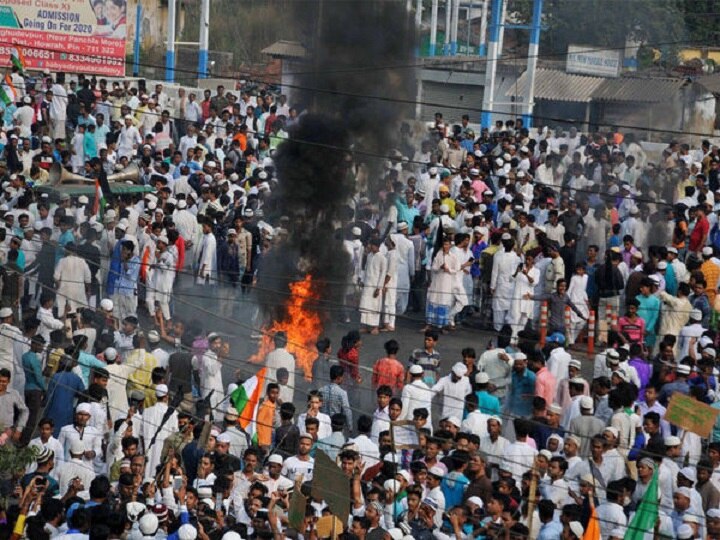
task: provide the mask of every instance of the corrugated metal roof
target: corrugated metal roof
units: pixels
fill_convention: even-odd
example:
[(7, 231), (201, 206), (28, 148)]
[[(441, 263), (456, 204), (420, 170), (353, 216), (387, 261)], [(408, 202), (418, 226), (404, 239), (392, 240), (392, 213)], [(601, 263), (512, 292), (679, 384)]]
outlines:
[[(591, 101), (593, 92), (606, 80), (602, 78), (570, 74), (557, 70), (538, 68), (536, 72), (534, 95), (535, 99), (543, 99), (547, 100), (586, 103)], [(527, 96), (528, 89), (527, 70), (519, 77), (516, 85), (506, 92), (506, 97), (516, 96), (521, 97)]]
[(603, 83), (593, 92), (592, 99), (599, 101), (634, 102), (659, 103), (672, 101), (676, 99), (681, 88), (687, 83), (685, 79), (665, 78), (642, 78), (622, 77), (615, 79), (603, 79)]
[(298, 42), (281, 40), (274, 43), (261, 51), (262, 53), (273, 56), (300, 58), (305, 58), (306, 54), (306, 49)]
[(714, 94), (720, 94), (720, 74), (713, 74), (709, 75), (704, 75), (699, 77), (695, 79), (695, 82), (703, 86), (710, 92)]

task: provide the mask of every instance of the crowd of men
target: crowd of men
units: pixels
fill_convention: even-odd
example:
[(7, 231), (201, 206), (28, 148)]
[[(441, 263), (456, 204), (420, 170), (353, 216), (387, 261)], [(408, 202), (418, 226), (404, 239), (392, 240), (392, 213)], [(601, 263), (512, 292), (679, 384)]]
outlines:
[[(475, 133), (466, 115), (455, 125), (438, 113), (431, 124), (398, 126), (396, 148), (388, 148), (376, 178), (360, 182), (336, 235), (350, 262), (342, 322), (361, 325), (347, 334), (335, 353), (328, 338), (318, 339), (311, 391), (302, 394), (294, 383), (301, 378), (284, 332), (275, 332), (257, 413), (247, 419), (235, 406), (245, 380), (228, 380), (231, 353), (225, 339), (203, 323), (202, 313), (183, 319), (176, 313), (179, 290), (214, 296), (223, 315), (237, 318), (236, 299), (252, 290), (265, 256), (291, 240), (300, 220), (273, 213), (272, 194), (279, 183), (272, 156), (303, 116), (282, 94), (244, 91), (166, 94), (164, 87), (45, 73), (35, 79), (14, 69), (13, 77), (19, 96), (3, 109), (0, 215), (0, 450), (9, 465), (1, 477), (0, 538), (159, 538), (181, 539), (323, 538), (338, 534), (360, 540), (507, 538), (580, 539), (597, 525), (600, 539), (654, 537), (720, 539), (720, 422), (708, 438), (669, 422), (664, 415), (674, 394), (720, 410), (716, 368), (720, 245), (720, 151), (705, 140), (698, 146), (673, 142), (653, 159), (631, 135), (615, 130), (582, 135), (573, 128), (530, 131), (517, 119)], [(333, 459), (348, 482), (333, 487), (340, 499), (349, 500), (349, 520), (327, 528), (327, 516), (338, 513), (337, 499), (323, 500), (312, 487), (317, 456)], [(394, 340), (397, 318), (425, 318), (423, 346)], [(460, 359), (441, 355), (442, 343), (456, 332), (477, 337), (477, 348), (465, 348)], [(361, 332), (386, 335), (384, 358), (361, 360)], [(352, 392), (369, 378), (378, 402), (374, 411), (358, 410)], [(653, 528), (637, 532), (631, 523), (643, 500), (658, 512)], [(70, 196), (56, 180), (58, 163), (71, 183), (92, 185), (90, 194)], [(602, 352), (589, 360), (576, 351), (591, 332)], [(541, 344), (538, 312), (547, 304), (547, 339)], [(596, 328), (587, 328), (591, 312), (596, 314)]]

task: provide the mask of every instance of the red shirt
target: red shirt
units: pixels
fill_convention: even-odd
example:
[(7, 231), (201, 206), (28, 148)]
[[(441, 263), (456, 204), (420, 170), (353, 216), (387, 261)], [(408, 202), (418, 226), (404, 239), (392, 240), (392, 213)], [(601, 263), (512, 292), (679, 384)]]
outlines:
[(705, 216), (698, 219), (696, 224), (690, 236), (689, 250), (692, 252), (696, 252), (702, 250), (704, 238), (705, 240), (709, 232), (709, 222)]
[(176, 267), (176, 271), (180, 272), (184, 266), (186, 249), (185, 246), (185, 241), (182, 236), (178, 236), (178, 238), (175, 244), (178, 252), (178, 259)]
[(359, 352), (357, 348), (354, 347), (348, 350), (346, 349), (341, 349), (338, 353), (338, 357), (340, 361), (340, 365), (344, 368), (345, 374), (354, 380), (358, 378), (359, 374), (358, 370), (359, 362)]
[(404, 381), (405, 373), (403, 366), (397, 359), (386, 357), (377, 361), (373, 367), (372, 382), (373, 389), (385, 384), (395, 390), (402, 390)]

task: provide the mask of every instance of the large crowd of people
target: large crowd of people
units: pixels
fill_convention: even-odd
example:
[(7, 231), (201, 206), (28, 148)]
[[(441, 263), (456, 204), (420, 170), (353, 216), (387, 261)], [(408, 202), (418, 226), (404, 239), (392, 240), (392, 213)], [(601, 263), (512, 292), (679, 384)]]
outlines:
[[(268, 253), (291, 241), (302, 221), (275, 213), (271, 194), (281, 182), (272, 158), (305, 113), (269, 90), (214, 91), (166, 93), (164, 86), (44, 73), (36, 78), (13, 68), (17, 102), (4, 105), (0, 143), (0, 461), (0, 538), (131, 539), (347, 538), (352, 540), (666, 538), (720, 540), (720, 421), (706, 438), (665, 418), (675, 394), (720, 411), (717, 368), (720, 262), (720, 150), (706, 141), (694, 145), (671, 141), (659, 156), (650, 155), (631, 134), (616, 130), (584, 134), (569, 126), (528, 130), (519, 118), (476, 132), (465, 114), (455, 124), (438, 113), (432, 123), (398, 125), (396, 146), (382, 156), (358, 156), (381, 162), (375, 178), (360, 180), (336, 233), (338, 255), (350, 264), (339, 324), (360, 325), (347, 333), (335, 353), (328, 338), (318, 338), (311, 390), (302, 393), (295, 385), (302, 377), (284, 332), (273, 333), (256, 407), (247, 418), (249, 379), (228, 380), (229, 342), (202, 319), (176, 313), (179, 289), (221, 296), (217, 310), (233, 319), (238, 297), (251, 295)], [(327, 455), (347, 481), (328, 488), (337, 496), (323, 500), (315, 489), (314, 462)], [(386, 334), (385, 356), (373, 364), (359, 361), (362, 334)], [(406, 358), (398, 340), (397, 320), (414, 321), (425, 341)], [(352, 393), (368, 378), (378, 401), (374, 411), (360, 411)], [(456, 359), (441, 354), (442, 342), (461, 336), (477, 342)], [(339, 501), (347, 501), (348, 520), (327, 527), (330, 514), (341, 514)], [(600, 352), (590, 359), (581, 351), (589, 335)], [(632, 525), (650, 510), (652, 525)], [(547, 306), (546, 329), (539, 326), (542, 305)], [(71, 194), (77, 185), (92, 186), (87, 194)], [(258, 316), (242, 322), (262, 330)]]

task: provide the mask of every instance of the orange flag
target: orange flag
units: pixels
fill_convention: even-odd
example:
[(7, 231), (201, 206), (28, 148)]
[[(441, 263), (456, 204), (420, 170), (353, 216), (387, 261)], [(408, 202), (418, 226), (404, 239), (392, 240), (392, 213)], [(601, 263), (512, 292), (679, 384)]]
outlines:
[(583, 535), (582, 540), (601, 540), (600, 529), (600, 525), (597, 516), (595, 507), (593, 505), (592, 509), (590, 519), (587, 527)]

